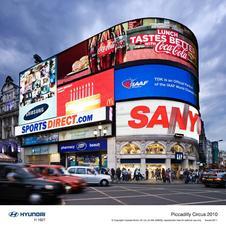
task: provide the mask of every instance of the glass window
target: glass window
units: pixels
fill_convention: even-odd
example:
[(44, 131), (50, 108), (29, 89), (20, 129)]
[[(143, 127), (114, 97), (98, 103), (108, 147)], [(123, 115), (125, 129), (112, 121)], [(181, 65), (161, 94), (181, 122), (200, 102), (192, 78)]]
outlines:
[(149, 144), (146, 149), (146, 154), (165, 154), (165, 147), (162, 145), (156, 142), (155, 143)]
[(75, 170), (76, 169), (72, 168), (68, 170), (69, 173), (74, 174), (75, 174)]
[(176, 144), (172, 146), (171, 151), (172, 153), (179, 152), (184, 152), (184, 148), (180, 145), (178, 144)]
[(77, 168), (77, 174), (86, 174), (85, 169), (86, 168)]
[(129, 144), (124, 145), (121, 150), (121, 154), (140, 154), (141, 151), (138, 145), (131, 143), (127, 143)]

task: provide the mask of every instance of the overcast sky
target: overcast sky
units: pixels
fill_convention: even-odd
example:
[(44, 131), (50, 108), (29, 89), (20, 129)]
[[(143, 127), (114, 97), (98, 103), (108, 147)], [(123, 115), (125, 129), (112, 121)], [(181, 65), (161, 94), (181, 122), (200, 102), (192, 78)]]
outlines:
[(187, 1), (175, 0), (159, 0), (155, 1), (149, 0), (85, 0), (81, 1), (69, 0), (37, 0), (33, 1), (29, 0), (1, 0), (0, 13), (0, 77), (1, 75), (0, 85), (2, 85), (6, 75), (11, 75), (18, 85), (18, 76), (19, 72), (33, 65), (33, 60), (32, 56), (37, 53), (44, 59), (56, 54), (101, 31), (123, 21), (140, 17), (164, 17), (178, 21), (190, 28), (196, 36), (199, 44), (199, 51), (200, 99), (201, 115), (205, 123), (206, 135), (208, 139), (213, 140), (223, 139), (224, 141), (220, 143), (220, 149), (226, 150), (226, 1), (220, 0), (204, 0), (200, 1), (194, 0)]

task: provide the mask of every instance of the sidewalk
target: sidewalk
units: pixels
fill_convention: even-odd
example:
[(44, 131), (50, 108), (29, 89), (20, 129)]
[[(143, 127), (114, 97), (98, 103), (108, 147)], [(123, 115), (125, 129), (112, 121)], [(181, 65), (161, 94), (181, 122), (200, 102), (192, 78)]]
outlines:
[(154, 179), (150, 179), (148, 180), (141, 180), (137, 181), (133, 180), (129, 181), (121, 181), (123, 180), (118, 181), (116, 180), (112, 181), (112, 184), (180, 184), (184, 184), (184, 181), (182, 180), (174, 180), (173, 182), (169, 183), (165, 182), (167, 183), (162, 182), (164, 181), (158, 180), (157, 181)]

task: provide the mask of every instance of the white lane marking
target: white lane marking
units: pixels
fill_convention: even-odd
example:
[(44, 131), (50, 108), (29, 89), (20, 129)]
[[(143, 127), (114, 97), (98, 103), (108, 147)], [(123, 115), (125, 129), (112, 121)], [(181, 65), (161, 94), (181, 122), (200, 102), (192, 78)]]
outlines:
[[(187, 205), (202, 204), (214, 203), (219, 202), (226, 202), (226, 199), (219, 199), (215, 200), (203, 201), (194, 202), (184, 203), (180, 203), (180, 205)], [(178, 205), (176, 204), (171, 204), (174, 205)]]
[(104, 195), (111, 199), (112, 199), (117, 202), (123, 205), (126, 205), (126, 203), (122, 202), (122, 201), (112, 196), (108, 195), (108, 194), (93, 187), (92, 189), (99, 193)]
[(173, 202), (178, 204), (178, 202), (174, 200), (162, 197), (158, 195), (154, 194), (152, 194), (140, 191), (132, 189), (127, 188), (125, 187), (126, 190), (136, 192), (140, 194), (141, 194), (153, 197), (161, 199), (168, 201)]

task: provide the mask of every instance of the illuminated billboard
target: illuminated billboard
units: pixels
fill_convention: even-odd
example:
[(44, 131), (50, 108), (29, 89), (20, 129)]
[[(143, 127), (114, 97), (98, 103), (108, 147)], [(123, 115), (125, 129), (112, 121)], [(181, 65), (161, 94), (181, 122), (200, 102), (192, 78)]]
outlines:
[(111, 111), (113, 111), (109, 108), (104, 107), (96, 109), (95, 109), (91, 111), (81, 112), (76, 114), (65, 116), (58, 117), (46, 120), (44, 120), (15, 127), (15, 136), (27, 135), (33, 133), (46, 132), (44, 131), (55, 130), (60, 129), (68, 127), (73, 127), (104, 121), (111, 121)]
[(201, 130), (201, 126), (200, 117), (198, 111), (193, 107), (189, 105), (173, 101), (153, 100), (138, 100), (140, 101), (121, 102), (116, 104), (116, 136), (143, 135), (175, 135), (176, 133), (185, 135), (184, 137), (192, 138), (199, 141), (199, 135)]
[(197, 79), (190, 73), (182, 69), (176, 67), (158, 64), (152, 64), (146, 65), (133, 66), (117, 70), (115, 70), (115, 100), (118, 101), (144, 97), (171, 98), (180, 100), (188, 103), (198, 107), (198, 83)]
[(37, 121), (54, 117), (56, 117), (56, 81), (57, 77), (56, 68), (56, 58), (51, 58), (41, 63), (36, 65), (28, 70), (20, 74), (20, 93), (19, 116), (19, 125)]
[(111, 69), (100, 73), (93, 76), (90, 76), (81, 80), (73, 82), (58, 88), (57, 101), (57, 115), (62, 116), (74, 114), (85, 111), (107, 106), (111, 106), (114, 105), (114, 79), (113, 75), (114, 71), (115, 70)]
[(198, 57), (197, 42), (195, 37), (191, 31), (184, 26), (176, 22), (167, 19), (155, 18), (146, 18), (144, 19), (138, 19), (119, 24), (112, 27), (58, 54), (58, 85), (62, 85), (62, 84), (87, 75), (91, 73), (96, 73), (110, 68), (123, 63), (142, 60), (165, 60), (183, 65), (191, 71), (194, 75), (198, 75)]

